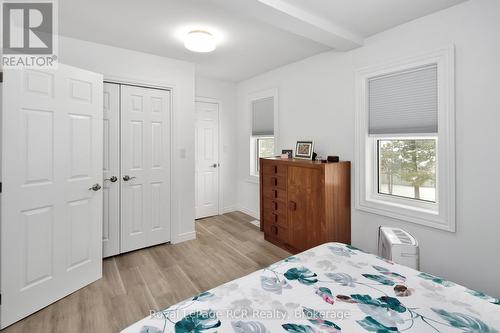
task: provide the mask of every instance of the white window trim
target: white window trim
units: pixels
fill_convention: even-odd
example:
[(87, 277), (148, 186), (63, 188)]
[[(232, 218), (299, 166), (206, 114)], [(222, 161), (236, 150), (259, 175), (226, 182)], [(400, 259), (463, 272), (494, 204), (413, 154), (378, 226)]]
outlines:
[[(421, 55), (397, 61), (374, 67), (360, 69), (356, 73), (356, 109), (355, 160), (356, 169), (355, 176), (355, 184), (356, 188), (355, 201), (355, 209), (452, 232), (456, 231), (455, 192), (455, 80), (454, 45)], [(436, 63), (438, 67), (438, 120), (439, 128), (437, 136), (437, 143), (436, 204), (416, 200), (385, 195), (378, 193), (378, 187), (374, 187), (378, 180), (376, 152), (376, 142), (381, 136), (368, 136), (368, 97), (367, 92), (368, 80), (373, 77)], [(388, 138), (395, 137), (399, 138), (406, 135), (392, 135), (383, 137)], [(424, 137), (427, 135), (417, 134), (408, 137)]]
[[(279, 150), (279, 97), (278, 88), (272, 88), (248, 94), (246, 102), (246, 113), (248, 121), (248, 137), (250, 140), (253, 137), (252, 132), (253, 121), (252, 114), (252, 106), (254, 101), (267, 98), (273, 98), (274, 125), (275, 155)], [(248, 156), (249, 159), (247, 164), (248, 168), (248, 172), (249, 178), (246, 180), (251, 183), (259, 183), (259, 175), (252, 172), (256, 169), (254, 165), (255, 147), (250, 147), (250, 150)], [(252, 144), (251, 140), (250, 141), (250, 145)]]

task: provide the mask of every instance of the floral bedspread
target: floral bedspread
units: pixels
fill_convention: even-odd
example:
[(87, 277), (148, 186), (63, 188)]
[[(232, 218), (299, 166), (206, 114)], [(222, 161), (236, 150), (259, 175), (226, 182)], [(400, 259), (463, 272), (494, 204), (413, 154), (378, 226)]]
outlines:
[(500, 300), (431, 275), (389, 262), (348, 245), (337, 243), (328, 243), (288, 258), (259, 271), (202, 293), (162, 311), (158, 311), (122, 331), (127, 333), (186, 332), (290, 332), (295, 333), (340, 332), (500, 332)]

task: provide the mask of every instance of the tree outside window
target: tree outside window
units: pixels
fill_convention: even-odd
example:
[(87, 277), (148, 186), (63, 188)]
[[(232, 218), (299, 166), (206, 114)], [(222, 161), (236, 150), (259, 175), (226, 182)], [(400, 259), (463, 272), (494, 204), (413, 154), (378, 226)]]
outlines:
[(379, 183), (378, 193), (410, 198), (420, 200), (436, 202), (436, 139), (400, 139), (398, 140), (378, 140), (379, 174), (378, 173)]
[(257, 159), (256, 164), (256, 168), (258, 172), (259, 170), (259, 164), (260, 166), (259, 159), (262, 158), (273, 157), (275, 154), (275, 147), (274, 149), (275, 142), (274, 137), (257, 137), (256, 140), (256, 150), (257, 152), (256, 157)]

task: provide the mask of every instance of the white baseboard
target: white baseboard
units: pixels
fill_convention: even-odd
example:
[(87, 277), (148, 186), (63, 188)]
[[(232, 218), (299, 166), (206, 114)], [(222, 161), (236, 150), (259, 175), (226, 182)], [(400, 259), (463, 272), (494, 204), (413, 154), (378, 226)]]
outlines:
[(188, 232), (177, 235), (178, 236), (173, 239), (172, 240), (172, 244), (176, 244), (187, 241), (196, 239), (196, 232), (194, 231), (190, 231), (192, 232)]
[(260, 220), (260, 212), (259, 212), (240, 206), (238, 210), (258, 220)]
[(260, 221), (259, 220), (256, 220), (249, 222), (259, 228), (261, 227)]
[(231, 212), (238, 211), (238, 206), (235, 205), (233, 206), (224, 207), (222, 213), (223, 211), (223, 214), (229, 213)]

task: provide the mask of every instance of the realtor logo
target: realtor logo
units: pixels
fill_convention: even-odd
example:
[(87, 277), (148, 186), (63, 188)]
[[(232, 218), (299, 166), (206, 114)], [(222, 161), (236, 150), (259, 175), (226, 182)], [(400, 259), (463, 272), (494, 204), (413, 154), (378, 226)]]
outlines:
[(54, 52), (57, 45), (55, 26), (57, 16), (55, 10), (56, 3), (50, 0), (42, 1), (34, 1), (28, 2), (2, 0), (2, 65), (6, 67), (53, 67), (57, 57)]
[(52, 54), (52, 42), (53, 28), (52, 21), (53, 3), (3, 3), (3, 20), (4, 24), (3, 28), (4, 54)]

